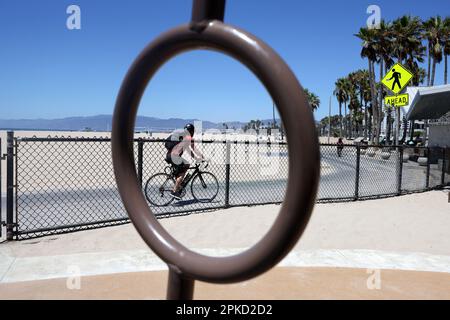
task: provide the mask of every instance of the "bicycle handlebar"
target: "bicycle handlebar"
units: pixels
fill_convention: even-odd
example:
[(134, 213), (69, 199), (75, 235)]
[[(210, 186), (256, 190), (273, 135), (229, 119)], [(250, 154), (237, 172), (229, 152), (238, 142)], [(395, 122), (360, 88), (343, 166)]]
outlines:
[(200, 160), (196, 160), (195, 163), (195, 168), (201, 167), (200, 166), (200, 165), (205, 164), (204, 169), (206, 169), (209, 165), (209, 161), (208, 161), (204, 159)]

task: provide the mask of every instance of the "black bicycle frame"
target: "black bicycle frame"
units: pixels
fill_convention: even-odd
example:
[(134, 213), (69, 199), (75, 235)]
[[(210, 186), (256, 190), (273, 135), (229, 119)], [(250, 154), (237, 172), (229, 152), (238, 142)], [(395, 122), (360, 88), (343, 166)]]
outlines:
[(199, 175), (203, 186), (204, 186), (204, 182), (201, 176), (201, 172), (199, 168), (199, 167), (198, 163), (195, 167), (191, 167), (187, 170), (194, 170), (193, 174), (192, 174), (188, 177), (184, 179), (183, 180), (181, 184), (182, 188), (182, 189), (186, 188), (186, 187), (196, 175)]

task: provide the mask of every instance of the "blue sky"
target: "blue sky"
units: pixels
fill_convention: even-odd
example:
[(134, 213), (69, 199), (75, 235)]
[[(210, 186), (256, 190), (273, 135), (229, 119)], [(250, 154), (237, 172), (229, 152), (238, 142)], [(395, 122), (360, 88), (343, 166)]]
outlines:
[[(144, 46), (163, 31), (190, 20), (191, 0), (73, 0), (69, 1), (61, 0), (0, 0), (0, 118), (54, 118), (103, 114), (111, 114), (120, 84), (130, 64)], [(381, 6), (382, 18), (390, 20), (405, 14), (417, 15), (424, 19), (437, 14), (448, 16), (450, 12), (450, 0), (406, 1), (364, 1), (359, 0), (333, 1), (264, 0), (228, 0), (225, 21), (253, 33), (269, 44), (285, 59), (304, 86), (319, 95), (322, 105), (315, 114), (316, 120), (328, 115), (328, 102), (336, 79), (356, 69), (366, 67), (367, 62), (360, 58), (360, 40), (353, 36), (365, 23), (368, 17), (366, 10), (371, 3)], [(150, 84), (143, 99), (139, 114), (164, 118), (174, 117), (210, 120), (217, 122), (235, 120), (265, 119), (273, 116), (271, 99), (257, 79), (244, 67), (230, 58), (217, 53), (198, 51), (178, 56), (162, 68)], [(82, 30), (67, 30), (66, 25), (66, 9), (71, 3), (81, 7)], [(443, 63), (437, 67), (436, 84), (443, 84)], [(332, 98), (332, 112), (337, 113), (337, 102)]]

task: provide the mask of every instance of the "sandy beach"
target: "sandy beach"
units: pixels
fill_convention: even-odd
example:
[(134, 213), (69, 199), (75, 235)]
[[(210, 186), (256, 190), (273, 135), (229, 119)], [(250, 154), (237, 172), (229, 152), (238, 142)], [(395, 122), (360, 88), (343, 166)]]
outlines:
[[(99, 178), (108, 167), (112, 173), (111, 147), (109, 142), (100, 143), (78, 142), (53, 142), (49, 143), (41, 142), (19, 142), (20, 146), (18, 150), (18, 166), (26, 169), (24, 191), (38, 189), (42, 191), (60, 189), (77, 189), (81, 187), (98, 188), (110, 188), (115, 187), (115, 181), (113, 175), (108, 174)], [(232, 144), (230, 152), (230, 164), (243, 167), (237, 169), (232, 174), (232, 181), (245, 181), (262, 179), (260, 177), (283, 179), (287, 179), (287, 151), (285, 146), (275, 145), (269, 146), (265, 144), (257, 145), (236, 145)], [(15, 131), (16, 138), (103, 138), (110, 138), (111, 132)], [(153, 144), (146, 143), (144, 149), (145, 162), (144, 169), (149, 176), (157, 172), (162, 172), (167, 165), (164, 160), (166, 151), (162, 143)], [(223, 167), (226, 161), (224, 143), (216, 144), (201, 144), (197, 146), (211, 162), (209, 170), (213, 172), (221, 182), (224, 178)], [(169, 133), (152, 133), (151, 137), (144, 133), (137, 133), (134, 138), (157, 139), (164, 139), (168, 137)], [(240, 135), (231, 135), (226, 138), (232, 141), (252, 141), (257, 137), (242, 134)], [(249, 166), (253, 166), (261, 171), (261, 175), (245, 175), (233, 174), (241, 170), (248, 170)], [(206, 134), (202, 136), (195, 136), (196, 139), (202, 138), (206, 140), (223, 141), (224, 136), (220, 134)], [(6, 153), (7, 131), (0, 131), (3, 153)], [(6, 172), (6, 162), (2, 161), (2, 172)], [(53, 176), (51, 183), (47, 183), (46, 176)], [(6, 183), (6, 174), (2, 174), (2, 184)], [(194, 161), (188, 155), (184, 155), (187, 160)], [(19, 180), (23, 177), (19, 173)], [(89, 180), (89, 186), (85, 182)], [(58, 179), (53, 178), (58, 175)], [(86, 170), (87, 165), (90, 169)], [(49, 174), (50, 167), (52, 172)], [(96, 174), (97, 178), (93, 178)]]
[[(450, 241), (448, 241), (448, 232), (450, 224), (450, 203), (448, 203), (448, 191), (433, 191), (429, 192), (384, 199), (342, 203), (317, 204), (305, 233), (297, 245), (295, 250), (336, 249), (364, 249), (400, 252), (421, 252), (440, 255), (450, 255)], [(221, 249), (243, 249), (252, 246), (268, 231), (278, 213), (279, 205), (267, 205), (250, 207), (234, 208), (162, 219), (158, 220), (175, 238), (189, 248), (200, 249), (216, 249), (219, 254)], [(9, 250), (15, 256), (61, 255), (94, 252), (104, 252), (143, 249), (147, 248), (131, 224), (112, 227), (10, 243), (2, 245), (2, 250)]]
[[(43, 170), (50, 165), (53, 171), (61, 173), (59, 181), (52, 181), (52, 188), (65, 187), (69, 184), (76, 187), (68, 170), (77, 172), (79, 182), (89, 178), (83, 175), (86, 171), (81, 169), (86, 163), (73, 161), (77, 159), (83, 159), (87, 151), (93, 151), (86, 148), (81, 144), (54, 143), (50, 145), (31, 146), (22, 153), (22, 161), (32, 160), (35, 167)], [(239, 152), (232, 150), (230, 161), (236, 164), (248, 164), (252, 161), (258, 161), (265, 166), (269, 176), (275, 176), (279, 178), (287, 178), (287, 171), (282, 169), (286, 162), (273, 161), (273, 157), (263, 157), (268, 152), (275, 154), (279, 152), (285, 152), (286, 148), (275, 145), (268, 149), (263, 143), (257, 149), (253, 146), (247, 147), (239, 147)], [(56, 138), (110, 138), (111, 132), (54, 131), (53, 131), (19, 130), (14, 132), (16, 138), (45, 138), (49, 137)], [(97, 149), (98, 155), (92, 158), (90, 162), (94, 166), (112, 167), (109, 144)], [(218, 162), (225, 161), (223, 154), (223, 145), (203, 145), (204, 153), (213, 158)], [(166, 163), (157, 160), (163, 157), (163, 147), (154, 154), (155, 160), (151, 162), (154, 170), (163, 170)], [(234, 134), (226, 137), (232, 141), (256, 141), (256, 136), (245, 134)], [(115, 184), (113, 177), (92, 182), (91, 187), (109, 187)], [(135, 138), (141, 138), (166, 139), (169, 133), (152, 133), (151, 137), (145, 133), (136, 133)], [(7, 144), (7, 131), (0, 129), (1, 148), (0, 152), (5, 155)], [(28, 188), (35, 187), (43, 188), (40, 178), (40, 170), (35, 168), (35, 172), (31, 173), (36, 178)], [(213, 140), (222, 141), (225, 137), (220, 134), (207, 133), (201, 136), (204, 140)], [(6, 161), (1, 162), (3, 186), (6, 182)], [(328, 174), (332, 170), (328, 164), (324, 164), (322, 174)], [(328, 137), (319, 137), (320, 143), (328, 143)], [(49, 161), (49, 157), (56, 154), (58, 155), (57, 161)], [(254, 175), (248, 175), (244, 179), (259, 179)], [(337, 143), (337, 138), (330, 137), (330, 143)], [(241, 179), (241, 175), (233, 175), (233, 180)], [(255, 158), (254, 154), (261, 154), (260, 158)], [(260, 141), (265, 142), (267, 138), (261, 137)], [(343, 142), (352, 145), (353, 141), (345, 141)], [(223, 178), (223, 174), (217, 174), (218, 178)], [(3, 197), (6, 191), (2, 190)], [(82, 167), (78, 169), (77, 164)], [(34, 152), (32, 159), (27, 159), (32, 156)]]

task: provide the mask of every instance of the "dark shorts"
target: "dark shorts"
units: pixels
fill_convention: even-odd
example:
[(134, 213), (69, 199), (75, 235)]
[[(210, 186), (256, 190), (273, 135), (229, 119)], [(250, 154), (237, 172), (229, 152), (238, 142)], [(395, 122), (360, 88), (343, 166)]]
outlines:
[(167, 153), (166, 158), (167, 159), (165, 159), (167, 163), (171, 164), (174, 169), (174, 173), (176, 177), (178, 177), (183, 174), (189, 169), (190, 165), (190, 163), (186, 160), (180, 156), (174, 155), (170, 153)]

